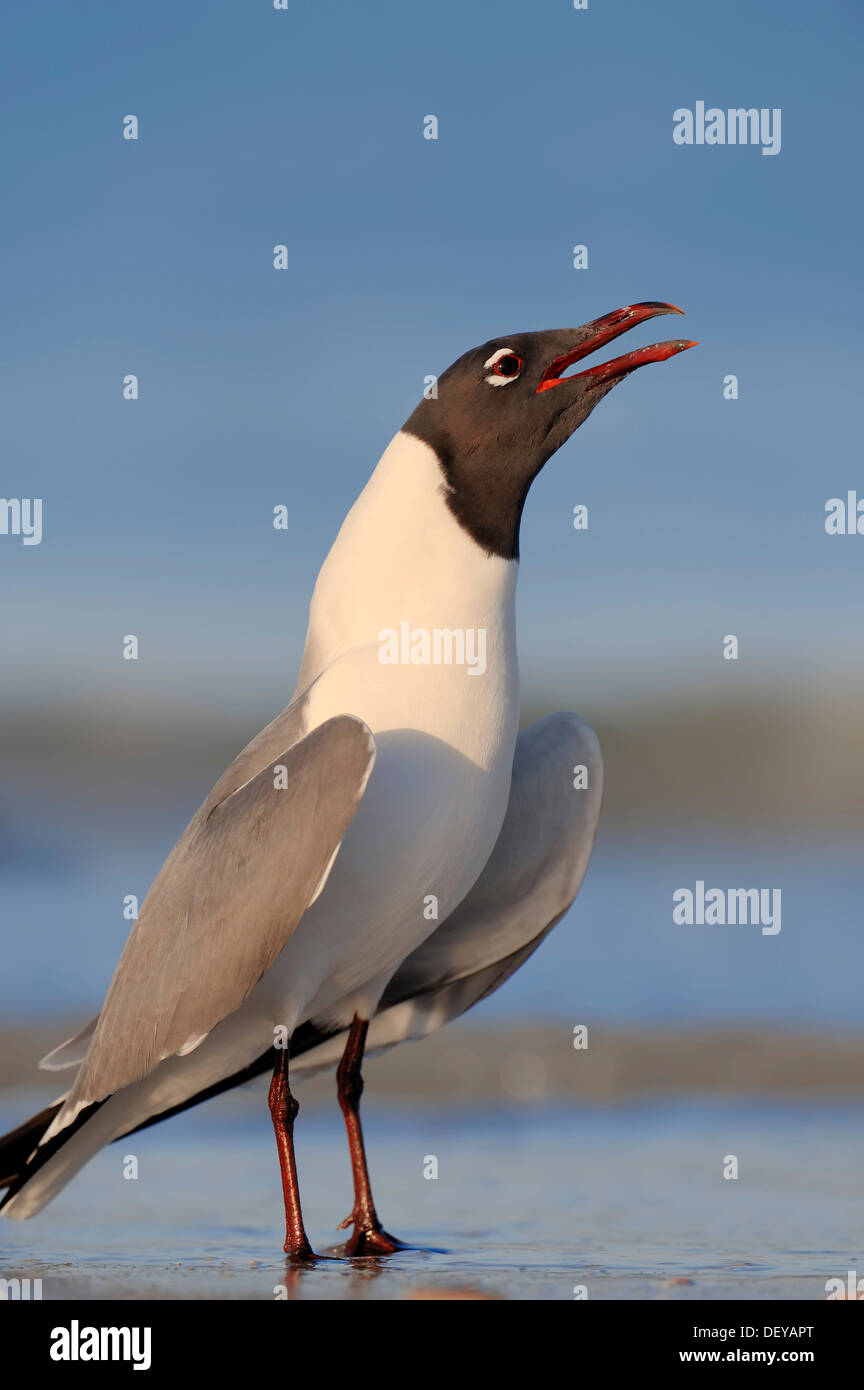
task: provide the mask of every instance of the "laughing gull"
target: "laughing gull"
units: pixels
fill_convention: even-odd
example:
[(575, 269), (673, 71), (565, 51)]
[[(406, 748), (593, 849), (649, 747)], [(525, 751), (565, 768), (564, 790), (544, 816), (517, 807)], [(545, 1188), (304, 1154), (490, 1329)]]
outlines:
[[(300, 1068), (329, 1065), (342, 1047), (337, 1076), (356, 1182), (348, 1255), (391, 1253), (399, 1244), (381, 1228), (369, 1188), (358, 1109), (363, 1052), (427, 1032), (464, 1010), (513, 972), (572, 901), (588, 861), (599, 804), (601, 767), (593, 733), (576, 716), (558, 715), (517, 736), (518, 694), (514, 607), (520, 517), (530, 483), (613, 385), (644, 363), (659, 362), (695, 344), (684, 339), (660, 343), (566, 376), (567, 369), (641, 321), (680, 309), (652, 301), (626, 307), (577, 329), (505, 335), (461, 356), (392, 440), (340, 531), (316, 581), (301, 669), (293, 701), (232, 762), (172, 850), (141, 907), (97, 1021), (44, 1060), (48, 1068), (78, 1068), (68, 1094), (0, 1142), (0, 1178), (9, 1188), (2, 1210), (20, 1219), (37, 1213), (103, 1145), (253, 1075), (265, 1055), (272, 1074), (269, 1099), (282, 1175), (288, 1256), (299, 1261), (313, 1258), (301, 1215), (293, 1137), (297, 1103), (289, 1088), (289, 1055), (300, 1053)], [(575, 765), (587, 767), (587, 797), (574, 788)]]

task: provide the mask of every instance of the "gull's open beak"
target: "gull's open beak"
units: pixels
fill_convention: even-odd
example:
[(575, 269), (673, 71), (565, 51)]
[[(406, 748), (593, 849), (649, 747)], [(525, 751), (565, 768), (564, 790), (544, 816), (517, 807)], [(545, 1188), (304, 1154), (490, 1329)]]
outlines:
[(645, 302), (621, 308), (588, 324), (581, 332), (585, 335), (573, 349), (555, 358), (545, 369), (536, 390), (542, 392), (564, 383), (580, 380), (589, 388), (616, 381), (636, 368), (648, 363), (662, 361), (697, 344), (691, 340), (671, 340), (639, 349), (567, 377), (562, 375), (570, 366), (603, 347), (623, 333), (648, 319), (665, 314), (679, 314), (684, 312), (673, 305), (661, 302)]

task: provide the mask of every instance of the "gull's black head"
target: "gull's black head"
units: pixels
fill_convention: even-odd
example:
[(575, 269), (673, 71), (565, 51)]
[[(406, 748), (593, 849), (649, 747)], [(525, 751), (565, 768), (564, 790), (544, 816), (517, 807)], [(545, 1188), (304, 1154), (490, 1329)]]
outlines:
[(437, 399), (423, 399), (403, 428), (432, 447), (441, 459), (448, 505), (462, 525), (487, 552), (508, 558), (518, 558), (519, 525), (525, 497), (536, 474), (615, 384), (642, 364), (661, 361), (695, 344), (686, 340), (669, 341), (641, 349), (570, 376), (563, 375), (569, 367), (638, 324), (657, 315), (683, 312), (666, 303), (650, 302), (625, 307), (579, 328), (504, 335), (464, 354), (438, 378)]

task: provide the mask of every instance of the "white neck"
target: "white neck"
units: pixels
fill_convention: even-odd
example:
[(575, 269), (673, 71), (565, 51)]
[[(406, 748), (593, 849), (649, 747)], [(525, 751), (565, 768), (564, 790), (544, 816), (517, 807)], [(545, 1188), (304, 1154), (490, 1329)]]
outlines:
[(298, 690), (305, 688), (325, 666), (346, 650), (377, 641), (382, 628), (397, 628), (404, 619), (419, 628), (484, 628), (512, 631), (517, 562), (486, 554), (457, 522), (445, 501), (445, 485), (435, 451), (417, 438), (400, 431), (384, 452), (366, 487), (350, 510), (319, 573), (310, 607), (310, 619)]

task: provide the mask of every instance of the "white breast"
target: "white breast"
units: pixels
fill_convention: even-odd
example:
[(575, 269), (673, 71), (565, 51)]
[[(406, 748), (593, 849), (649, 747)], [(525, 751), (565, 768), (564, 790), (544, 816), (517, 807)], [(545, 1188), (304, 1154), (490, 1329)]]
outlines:
[[(393, 971), (470, 890), (492, 850), (506, 810), (518, 720), (518, 682), (514, 622), (516, 562), (485, 554), (459, 525), (445, 504), (441, 471), (432, 449), (401, 432), (387, 449), (366, 489), (350, 512), (319, 575), (310, 610), (310, 624), (299, 689), (313, 683), (307, 715), (309, 729), (338, 713), (350, 712), (364, 719), (375, 734), (379, 754), (364, 799), (346, 836), (324, 890), (304, 918), (273, 970), (295, 1000), (300, 976), (310, 985), (298, 1017), (341, 1018), (382, 988)], [(484, 632), (485, 671), (471, 676), (467, 664), (381, 661), (383, 632), (404, 633), (406, 623), (411, 633), (474, 632), (475, 655)], [(430, 915), (430, 900), (437, 902), (437, 917)]]

